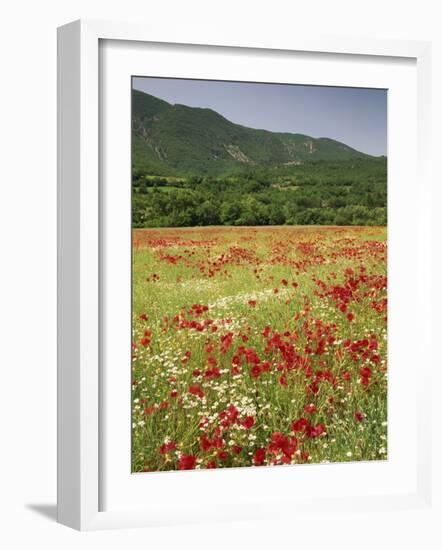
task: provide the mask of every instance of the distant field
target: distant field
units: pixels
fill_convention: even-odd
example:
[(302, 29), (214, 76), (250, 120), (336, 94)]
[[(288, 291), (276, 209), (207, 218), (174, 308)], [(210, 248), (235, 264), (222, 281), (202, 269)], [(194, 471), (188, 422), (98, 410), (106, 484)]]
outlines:
[(189, 229), (141, 229), (133, 231), (133, 307), (132, 418), (133, 426), (132, 471), (148, 471), (387, 459), (387, 335), (386, 328), (387, 257), (386, 227), (197, 227)]

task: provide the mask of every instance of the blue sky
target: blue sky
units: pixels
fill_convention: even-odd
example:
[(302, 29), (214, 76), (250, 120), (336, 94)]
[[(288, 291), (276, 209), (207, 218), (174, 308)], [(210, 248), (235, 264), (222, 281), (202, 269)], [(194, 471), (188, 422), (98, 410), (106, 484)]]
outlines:
[(305, 134), (316, 138), (326, 137), (338, 140), (360, 151), (374, 155), (387, 155), (387, 90), (337, 87), (251, 83), (140, 77), (133, 77), (133, 87), (162, 99), (173, 104), (178, 103), (194, 107), (203, 107), (213, 109), (231, 121), (248, 127), (265, 129), (273, 131)]

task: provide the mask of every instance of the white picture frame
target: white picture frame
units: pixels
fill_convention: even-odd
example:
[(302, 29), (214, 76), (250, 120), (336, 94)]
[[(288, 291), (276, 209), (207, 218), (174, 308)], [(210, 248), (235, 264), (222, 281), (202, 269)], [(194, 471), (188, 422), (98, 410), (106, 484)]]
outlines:
[[(262, 38), (243, 40), (239, 37), (224, 37), (186, 36), (185, 30), (179, 35), (168, 36), (166, 32), (133, 24), (93, 21), (76, 21), (60, 28), (58, 32), (58, 356), (58, 522), (80, 530), (144, 526), (219, 519), (218, 511), (195, 517), (185, 512), (186, 504), (178, 502), (174, 510), (121, 507), (103, 511), (100, 488), (103, 478), (101, 455), (103, 451), (100, 415), (107, 410), (100, 405), (102, 367), (99, 346), (101, 331), (100, 314), (102, 267), (100, 212), (102, 208), (100, 190), (100, 93), (100, 41), (124, 41), (128, 44), (151, 43), (182, 45), (197, 45), (226, 48), (234, 55), (236, 51), (304, 52), (320, 55), (325, 53), (338, 56), (375, 56), (381, 58), (408, 58), (416, 62), (417, 86), (417, 113), (416, 152), (419, 187), (418, 236), (419, 269), (416, 273), (418, 294), (415, 299), (426, 312), (431, 312), (430, 225), (431, 186), (428, 173), (430, 102), (429, 91), (431, 47), (429, 43), (333, 37), (312, 39), (300, 36), (281, 37), (280, 41), (269, 44)], [(367, 496), (305, 499), (301, 502), (303, 509), (326, 509), (331, 505), (344, 513), (357, 503), (364, 510), (430, 507), (432, 493), (430, 425), (428, 421), (431, 405), (426, 391), (431, 375), (431, 347), (422, 345), (424, 352), (419, 379), (416, 383), (416, 489), (406, 494), (402, 492)], [(235, 507), (221, 519), (260, 517), (259, 504), (243, 514)], [(427, 343), (429, 317), (420, 324), (420, 334)], [(228, 475), (223, 478), (223, 484), (235, 483)], [(204, 483), (209, 484), (211, 479), (202, 471), (196, 475), (206, 475)], [(283, 480), (284, 470), (276, 475)]]

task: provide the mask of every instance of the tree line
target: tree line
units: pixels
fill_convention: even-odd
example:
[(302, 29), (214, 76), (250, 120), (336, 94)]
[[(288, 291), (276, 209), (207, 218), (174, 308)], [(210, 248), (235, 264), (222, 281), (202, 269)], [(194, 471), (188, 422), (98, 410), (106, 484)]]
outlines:
[(250, 169), (242, 174), (218, 178), (191, 176), (178, 178), (154, 176), (138, 171), (133, 172), (132, 218), (134, 227), (180, 227), (218, 225), (246, 226), (255, 225), (387, 225), (387, 213), (386, 159), (351, 161), (319, 161), (315, 163), (262, 169)]

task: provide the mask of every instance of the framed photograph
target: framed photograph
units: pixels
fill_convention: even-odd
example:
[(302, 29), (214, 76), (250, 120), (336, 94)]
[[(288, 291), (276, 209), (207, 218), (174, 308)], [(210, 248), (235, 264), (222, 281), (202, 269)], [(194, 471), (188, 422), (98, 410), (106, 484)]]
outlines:
[(334, 508), (342, 513), (356, 504), (363, 511), (427, 507), (431, 499), (430, 404), (427, 389), (430, 378), (429, 312), (431, 308), (429, 230), (431, 191), (427, 170), (429, 135), (429, 44), (347, 38), (307, 39), (299, 36), (268, 45), (264, 40), (172, 36), (136, 25), (78, 20), (59, 29), (58, 88), (59, 202), (58, 521), (80, 530), (287, 516)]

